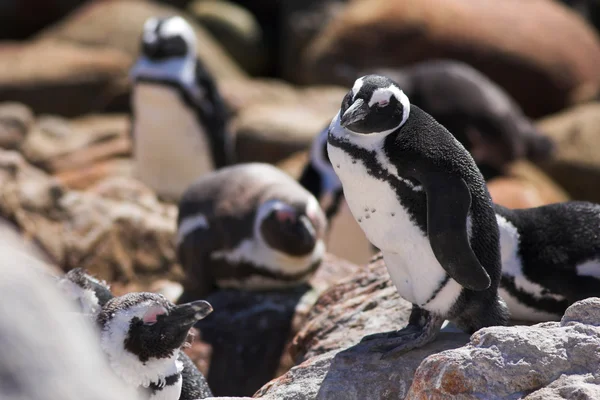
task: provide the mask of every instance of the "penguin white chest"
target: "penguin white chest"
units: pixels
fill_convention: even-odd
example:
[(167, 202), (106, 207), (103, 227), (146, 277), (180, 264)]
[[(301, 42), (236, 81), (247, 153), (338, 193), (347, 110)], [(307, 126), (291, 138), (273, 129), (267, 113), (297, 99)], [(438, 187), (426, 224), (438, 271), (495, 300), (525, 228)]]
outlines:
[(462, 290), (461, 286), (448, 276), (434, 255), (427, 237), (411, 219), (407, 211), (399, 201), (395, 192), (389, 184), (370, 175), (361, 160), (355, 159), (339, 148), (328, 145), (328, 152), (335, 171), (341, 180), (346, 200), (353, 215), (369, 240), (382, 251), (389, 274), (399, 293), (403, 298), (428, 310), (444, 315), (454, 303)]
[(165, 85), (142, 82), (137, 82), (133, 90), (134, 124), (133, 128), (134, 140), (134, 161), (137, 176), (161, 196), (177, 200), (191, 183), (199, 177), (215, 168), (207, 135), (194, 113), (182, 100), (177, 90)]

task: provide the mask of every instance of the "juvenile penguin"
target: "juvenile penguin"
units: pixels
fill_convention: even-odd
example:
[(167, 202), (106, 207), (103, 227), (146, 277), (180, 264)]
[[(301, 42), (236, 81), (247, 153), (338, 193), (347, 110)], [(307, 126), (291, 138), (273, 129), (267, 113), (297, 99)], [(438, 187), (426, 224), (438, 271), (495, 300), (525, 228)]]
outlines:
[[(439, 59), (416, 63), (405, 68), (391, 69), (378, 69), (367, 72), (386, 76), (398, 84), (413, 104), (425, 111), (452, 133), (471, 154), (485, 178), (489, 179), (501, 173), (507, 164), (516, 159), (527, 158), (537, 162), (552, 156), (554, 145), (550, 138), (539, 132), (533, 123), (523, 112), (520, 106), (507, 94), (505, 90), (474, 68), (463, 62)], [(361, 72), (358, 76), (367, 75)]]
[(128, 384), (137, 389), (149, 399), (176, 400), (189, 400), (213, 397), (204, 378), (181, 349), (185, 344), (189, 331), (197, 321), (205, 317), (213, 310), (208, 302), (201, 300), (176, 306), (169, 302), (164, 296), (152, 293), (130, 293), (109, 300), (98, 314), (97, 319), (101, 332), (101, 346), (108, 358), (109, 363), (115, 373)]
[(567, 307), (577, 301), (590, 297), (600, 297), (600, 209), (600, 205), (586, 202), (573, 201), (548, 205), (527, 209), (509, 209), (496, 205), (496, 217), (499, 225), (502, 260), (502, 277), (499, 291), (502, 298), (506, 301), (513, 319), (537, 322), (560, 319)]
[(368, 75), (358, 79), (344, 98), (340, 110), (331, 123), (328, 136), (328, 154), (335, 171), (341, 180), (346, 200), (355, 218), (371, 242), (380, 249), (393, 283), (402, 297), (413, 304), (408, 326), (398, 331), (367, 336), (362, 340), (378, 340), (374, 348), (397, 354), (433, 341), (446, 318), (465, 332), (471, 333), (483, 327), (506, 324), (509, 310), (497, 294), (501, 273), (499, 235), (492, 202), (483, 178), (471, 156), (449, 131), (421, 109), (413, 105), (397, 84), (384, 76)]
[(326, 222), (325, 217), (315, 198), (292, 178), (274, 166), (260, 163), (250, 163), (227, 167), (202, 177), (191, 185), (183, 195), (179, 203), (177, 242), (178, 258), (188, 277), (180, 302), (205, 297), (217, 288), (230, 288), (254, 290), (284, 288), (306, 282), (319, 266), (325, 251), (323, 239)]
[(132, 84), (132, 122), (133, 150), (136, 172), (140, 179), (164, 198), (177, 201), (181, 194), (198, 176), (231, 163), (233, 159), (233, 145), (227, 126), (227, 112), (214, 80), (196, 55), (196, 36), (191, 26), (180, 16), (165, 18), (149, 18), (144, 25), (140, 57), (131, 70)]

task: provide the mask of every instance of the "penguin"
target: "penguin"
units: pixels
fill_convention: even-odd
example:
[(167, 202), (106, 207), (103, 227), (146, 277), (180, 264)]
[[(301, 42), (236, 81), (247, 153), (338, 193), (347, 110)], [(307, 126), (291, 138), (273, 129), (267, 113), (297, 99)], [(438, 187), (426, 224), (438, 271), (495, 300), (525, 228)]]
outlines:
[(180, 16), (166, 18), (150, 17), (144, 24), (140, 56), (131, 71), (133, 86), (131, 94), (133, 155), (136, 172), (141, 181), (156, 191), (162, 198), (177, 201), (182, 192), (199, 176), (234, 162), (233, 157), (233, 142), (227, 126), (228, 122), (227, 110), (214, 80), (203, 64), (196, 56), (196, 36), (191, 26)]
[(600, 205), (581, 201), (571, 201), (526, 209), (508, 209), (499, 205), (495, 205), (496, 218), (499, 226), (502, 263), (502, 275), (499, 292), (509, 307), (511, 318), (518, 320), (537, 322), (560, 319), (568, 307), (575, 302), (590, 297), (600, 297)]
[(84, 314), (94, 316), (100, 311), (104, 304), (114, 297), (110, 290), (110, 286), (104, 281), (98, 279), (87, 273), (81, 268), (74, 268), (58, 279), (58, 287), (66, 294), (68, 298), (76, 302), (80, 311)]
[(109, 364), (115, 373), (129, 385), (139, 390), (142, 396), (149, 399), (178, 400), (189, 400), (213, 397), (204, 378), (181, 349), (185, 345), (189, 331), (197, 321), (205, 317), (212, 312), (212, 307), (207, 301), (201, 300), (176, 306), (159, 294), (141, 292), (128, 294), (109, 300), (98, 314), (97, 320), (100, 330), (101, 347), (108, 358)]
[(377, 74), (389, 77), (400, 86), (412, 103), (425, 111), (451, 132), (466, 149), (471, 153), (484, 177), (488, 180), (501, 174), (506, 165), (513, 160), (525, 158), (538, 162), (547, 159), (553, 155), (555, 146), (551, 139), (539, 132), (533, 123), (509, 94), (486, 76), (466, 63), (452, 60), (438, 59), (417, 63), (404, 68), (395, 69), (385, 68), (363, 71), (357, 75)]
[(184, 286), (184, 291), (178, 302), (185, 302), (200, 298), (205, 298), (213, 291), (221, 288), (250, 290), (281, 289), (305, 283), (314, 273), (320, 264), (325, 252), (324, 237), (326, 222), (325, 216), (316, 199), (290, 176), (274, 166), (261, 163), (248, 163), (226, 167), (201, 177), (191, 185), (182, 196), (178, 206), (177, 249), (178, 258), (187, 276)]
[(397, 331), (366, 336), (362, 340), (371, 342), (371, 350), (382, 352), (384, 357), (400, 354), (435, 340), (444, 321), (448, 320), (465, 332), (472, 333), (483, 327), (507, 324), (509, 316), (507, 306), (498, 294), (501, 272), (499, 231), (492, 201), (483, 178), (472, 157), (454, 136), (426, 112), (411, 103), (398, 85), (389, 78), (378, 75), (367, 75), (356, 80), (352, 88), (343, 99), (340, 110), (331, 123), (328, 135), (328, 154), (335, 171), (341, 181), (346, 200), (352, 213), (371, 243), (380, 249), (391, 278), (401, 297), (413, 304), (408, 326)]
[(343, 194), (342, 185), (331, 165), (327, 152), (327, 139), (329, 124), (316, 135), (311, 144), (308, 161), (304, 167), (298, 181), (307, 190), (318, 200), (323, 210), (328, 221), (329, 221), (338, 213)]

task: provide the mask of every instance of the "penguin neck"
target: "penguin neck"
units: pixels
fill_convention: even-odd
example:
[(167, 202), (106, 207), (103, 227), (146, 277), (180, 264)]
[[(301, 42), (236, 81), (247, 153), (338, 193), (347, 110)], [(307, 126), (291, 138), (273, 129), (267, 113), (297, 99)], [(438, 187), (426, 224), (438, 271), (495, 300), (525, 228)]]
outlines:
[(311, 165), (319, 175), (321, 180), (321, 193), (326, 194), (334, 195), (336, 191), (341, 190), (341, 183), (334, 170), (330, 162), (326, 159), (326, 155), (322, 153), (325, 151), (324, 146), (327, 140), (327, 130), (324, 132), (320, 133), (317, 139), (313, 143), (310, 154)]
[(153, 61), (142, 55), (133, 67), (130, 74), (133, 80), (166, 81), (176, 83), (188, 92), (192, 98), (199, 100), (202, 96), (200, 89), (197, 84), (196, 79), (196, 59), (194, 54), (188, 54), (187, 56), (179, 58), (175, 58), (162, 61)]

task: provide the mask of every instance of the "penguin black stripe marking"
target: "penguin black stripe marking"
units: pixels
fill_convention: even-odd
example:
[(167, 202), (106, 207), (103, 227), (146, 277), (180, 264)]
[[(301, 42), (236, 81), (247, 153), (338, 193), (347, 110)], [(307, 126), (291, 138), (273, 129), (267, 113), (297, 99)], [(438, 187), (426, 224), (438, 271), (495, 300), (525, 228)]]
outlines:
[(382, 76), (370, 75), (358, 79), (343, 100), (340, 111), (331, 123), (328, 136), (328, 153), (335, 172), (339, 176), (349, 208), (372, 244), (380, 249), (393, 282), (402, 297), (414, 304), (408, 327), (397, 332), (369, 336), (363, 340), (378, 340), (376, 348), (394, 350), (396, 354), (424, 344), (434, 339), (444, 319), (450, 319), (463, 330), (472, 332), (482, 327), (506, 323), (508, 318), (506, 306), (498, 296), (497, 290), (500, 278), (500, 256), (499, 233), (491, 200), (482, 176), (469, 154), (451, 134), (424, 111), (413, 105), (394, 82)]

